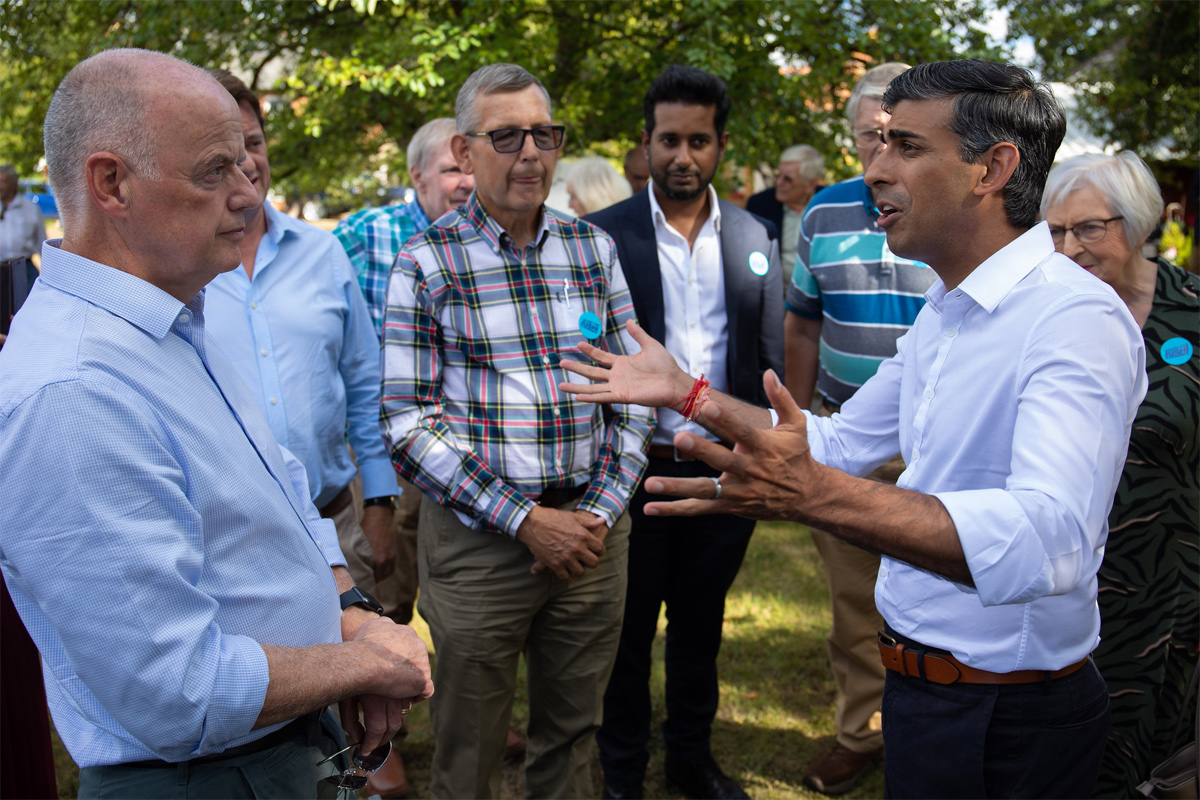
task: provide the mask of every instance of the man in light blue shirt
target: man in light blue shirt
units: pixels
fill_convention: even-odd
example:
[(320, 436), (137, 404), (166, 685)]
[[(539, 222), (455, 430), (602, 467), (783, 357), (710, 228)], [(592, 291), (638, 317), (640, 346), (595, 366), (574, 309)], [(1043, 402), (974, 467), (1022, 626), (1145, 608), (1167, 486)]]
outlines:
[[(335, 750), (341, 734), (319, 717), (327, 705), (343, 700), (343, 722), (368, 751), (391, 737), (409, 703), (432, 694), (425, 648), (412, 631), (368, 611), (345, 569), (330, 523), (320, 518), (308, 497), (304, 468), (276, 439), (231, 365), (205, 335), (205, 283), (237, 265), (247, 214), (259, 200), (237, 163), (245, 157), (237, 104), (204, 72), (162, 53), (113, 49), (82, 62), (62, 81), (43, 126), (50, 179), (60, 203), (66, 237), (43, 247), (42, 277), (16, 318), (0, 358), (0, 466), (8, 488), (0, 510), (0, 569), (19, 613), (41, 653), (48, 699), (57, 730), (80, 768), (80, 797), (309, 796), (331, 769), (316, 763)], [(293, 765), (284, 771), (265, 768), (282, 759)]]
[[(207, 305), (210, 333), (248, 385), (277, 440), (300, 460), (307, 470), (310, 497), (323, 516), (333, 520), (349, 572), (358, 586), (374, 594), (376, 582), (394, 572), (396, 547), (392, 533), (396, 479), (379, 427), (379, 343), (351, 266), (339, 242), (330, 233), (276, 211), (266, 200), (270, 184), (270, 169), (259, 100), (240, 79), (221, 69), (212, 73), (238, 102), (248, 158), (241, 164), (263, 204), (247, 219), (246, 234), (239, 244), (241, 268), (219, 275), (207, 288)], [(358, 473), (365, 505), (360, 525), (351, 485)], [(354, 450), (357, 468), (346, 444)]]

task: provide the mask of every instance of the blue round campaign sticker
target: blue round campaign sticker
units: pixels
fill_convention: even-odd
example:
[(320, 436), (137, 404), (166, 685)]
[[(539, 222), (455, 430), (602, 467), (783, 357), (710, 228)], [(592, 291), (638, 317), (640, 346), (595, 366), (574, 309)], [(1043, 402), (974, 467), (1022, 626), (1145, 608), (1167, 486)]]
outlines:
[(1193, 356), (1193, 347), (1191, 343), (1182, 337), (1176, 337), (1166, 341), (1161, 348), (1161, 356), (1166, 363), (1173, 365), (1179, 365), (1188, 361)]
[(766, 275), (769, 268), (769, 260), (761, 251), (753, 251), (749, 257), (749, 264), (751, 271), (760, 276)]
[(602, 323), (599, 317), (595, 314), (591, 312), (585, 312), (578, 318), (579, 331), (588, 339), (594, 339), (599, 337), (602, 331)]

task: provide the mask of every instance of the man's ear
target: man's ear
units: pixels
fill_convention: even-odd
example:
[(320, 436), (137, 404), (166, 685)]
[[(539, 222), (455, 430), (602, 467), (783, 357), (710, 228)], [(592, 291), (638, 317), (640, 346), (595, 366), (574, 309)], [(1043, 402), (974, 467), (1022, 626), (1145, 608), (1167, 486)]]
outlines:
[(92, 203), (111, 218), (124, 218), (129, 214), (130, 194), (128, 180), (131, 174), (121, 158), (113, 153), (101, 152), (90, 155), (85, 163), (85, 180)]
[(456, 133), (451, 137), (450, 146), (452, 154), (464, 174), (470, 175), (474, 174), (473, 165), (471, 162), (468, 142), (465, 136), (460, 133)]
[(644, 149), (648, 149), (650, 142), (650, 134), (644, 129), (642, 129), (641, 134), (641, 145)]
[(1020, 153), (1016, 146), (1009, 142), (1000, 142), (990, 147), (975, 164), (985, 168), (974, 189), (974, 193), (978, 196), (984, 196), (1002, 191), (1012, 176), (1020, 161)]

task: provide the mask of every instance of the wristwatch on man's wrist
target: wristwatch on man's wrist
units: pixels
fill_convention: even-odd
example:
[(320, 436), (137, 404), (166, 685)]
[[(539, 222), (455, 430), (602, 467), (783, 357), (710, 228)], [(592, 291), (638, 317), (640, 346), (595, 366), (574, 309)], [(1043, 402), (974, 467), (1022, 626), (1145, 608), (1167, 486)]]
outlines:
[(340, 603), (342, 612), (352, 606), (360, 606), (365, 609), (374, 612), (380, 616), (384, 616), (384, 610), (381, 604), (369, 593), (357, 587), (354, 587), (349, 590), (340, 594)]
[(364, 509), (373, 506), (385, 506), (393, 510), (396, 508), (396, 502), (398, 498), (394, 495), (383, 496), (368, 498), (363, 501), (363, 505)]

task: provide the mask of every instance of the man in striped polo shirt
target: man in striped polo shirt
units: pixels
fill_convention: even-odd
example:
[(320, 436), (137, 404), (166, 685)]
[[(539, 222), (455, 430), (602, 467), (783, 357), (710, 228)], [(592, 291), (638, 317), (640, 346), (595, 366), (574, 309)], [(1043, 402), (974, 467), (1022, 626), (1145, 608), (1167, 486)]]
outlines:
[[(861, 175), (822, 190), (812, 199), (803, 218), (792, 280), (786, 295), (785, 337), (787, 386), (802, 409), (812, 406), (814, 386), (821, 392), (820, 414), (831, 415), (896, 352), (896, 341), (912, 325), (936, 276), (925, 264), (897, 257), (889, 250), (869, 188)], [(885, 681), (875, 636), (884, 624), (873, 602), (880, 557), (815, 528), (812, 537), (824, 562), (831, 595), (833, 623), (826, 642), (837, 688), (836, 713), (837, 744), (807, 768), (804, 780), (813, 789), (830, 795), (848, 792), (881, 752), (883, 741), (878, 715)], [(889, 62), (868, 70), (856, 85), (846, 107), (864, 172), (884, 148), (879, 132), (889, 117), (879, 105), (887, 84), (908, 66)], [(868, 476), (894, 484), (905, 466), (899, 456)]]

